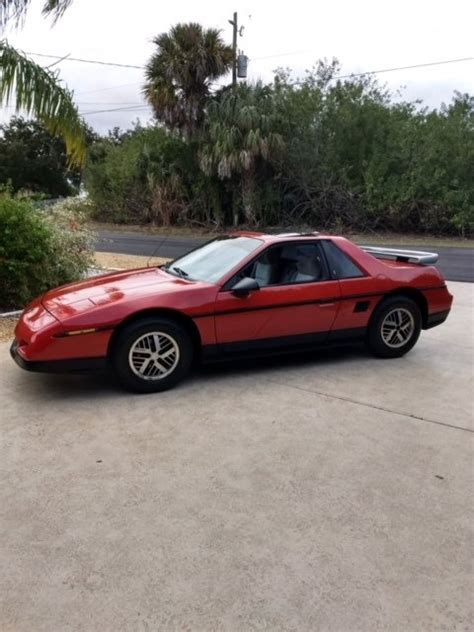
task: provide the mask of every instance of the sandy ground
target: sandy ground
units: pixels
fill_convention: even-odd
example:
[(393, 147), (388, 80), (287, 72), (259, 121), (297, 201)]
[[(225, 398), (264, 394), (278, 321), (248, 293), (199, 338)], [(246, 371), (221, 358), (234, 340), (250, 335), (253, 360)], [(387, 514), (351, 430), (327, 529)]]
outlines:
[(7, 342), (13, 339), (13, 332), (18, 318), (0, 318), (0, 342)]
[(120, 268), (130, 269), (148, 266), (156, 266), (161, 265), (169, 259), (158, 257), (148, 257), (135, 255), (131, 255), (111, 253), (96, 252), (95, 259), (97, 266), (105, 269)]
[[(95, 258), (97, 267), (107, 269), (130, 269), (148, 266), (156, 266), (161, 265), (167, 261), (167, 259), (158, 257), (147, 257), (131, 255), (126, 255), (111, 253), (96, 253)], [(13, 338), (13, 333), (17, 320), (16, 316), (15, 318), (0, 318), (0, 341), (7, 342)]]

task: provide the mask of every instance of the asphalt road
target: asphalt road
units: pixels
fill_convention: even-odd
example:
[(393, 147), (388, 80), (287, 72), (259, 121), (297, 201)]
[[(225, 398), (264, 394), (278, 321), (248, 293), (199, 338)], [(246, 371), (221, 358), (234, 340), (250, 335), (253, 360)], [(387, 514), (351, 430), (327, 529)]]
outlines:
[[(203, 238), (172, 236), (164, 237), (133, 233), (105, 231), (100, 231), (96, 246), (97, 251), (147, 256), (155, 255), (172, 258), (179, 257), (209, 239)], [(453, 281), (474, 282), (474, 250), (467, 248), (428, 246), (421, 247), (416, 246), (412, 249), (421, 249), (439, 253), (439, 261), (437, 265), (447, 280)]]

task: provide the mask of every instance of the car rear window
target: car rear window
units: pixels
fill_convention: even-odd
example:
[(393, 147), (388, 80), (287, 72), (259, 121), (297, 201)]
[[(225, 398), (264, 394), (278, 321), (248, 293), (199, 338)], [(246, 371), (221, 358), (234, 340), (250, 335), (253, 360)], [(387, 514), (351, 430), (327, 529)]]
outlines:
[(354, 263), (352, 259), (343, 252), (331, 241), (324, 241), (323, 244), (326, 255), (328, 260), (332, 275), (336, 278), (341, 279), (355, 278), (364, 276), (363, 271)]

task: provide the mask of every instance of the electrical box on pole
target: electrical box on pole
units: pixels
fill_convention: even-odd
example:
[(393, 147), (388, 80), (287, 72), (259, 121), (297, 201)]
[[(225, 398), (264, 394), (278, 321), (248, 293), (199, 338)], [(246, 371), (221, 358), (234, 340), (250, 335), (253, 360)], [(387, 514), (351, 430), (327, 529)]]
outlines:
[(237, 58), (237, 74), (238, 78), (247, 78), (248, 62), (248, 58), (245, 54), (241, 53), (240, 52)]

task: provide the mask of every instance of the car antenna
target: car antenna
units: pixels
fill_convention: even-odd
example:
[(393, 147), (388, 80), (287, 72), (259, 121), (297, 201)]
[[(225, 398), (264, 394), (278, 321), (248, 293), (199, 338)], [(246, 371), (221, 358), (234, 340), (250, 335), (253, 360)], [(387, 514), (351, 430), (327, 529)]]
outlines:
[(166, 242), (169, 236), (167, 233), (154, 249), (147, 261), (146, 267), (150, 267), (150, 261), (154, 258), (156, 253), (161, 246)]

